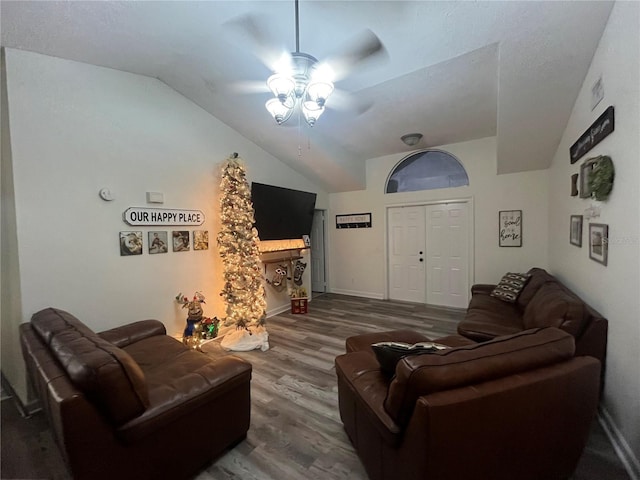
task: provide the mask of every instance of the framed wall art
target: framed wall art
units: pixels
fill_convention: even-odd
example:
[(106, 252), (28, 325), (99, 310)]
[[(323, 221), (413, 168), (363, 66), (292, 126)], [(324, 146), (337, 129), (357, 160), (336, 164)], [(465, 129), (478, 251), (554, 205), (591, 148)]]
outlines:
[(570, 163), (573, 164), (599, 143), (611, 133), (614, 131), (615, 124), (614, 121), (614, 106), (609, 106), (593, 123), (570, 148)]
[(207, 230), (197, 230), (193, 232), (193, 242), (194, 250), (207, 250), (209, 247), (209, 236)]
[(606, 266), (608, 258), (608, 225), (603, 224), (589, 223), (589, 257), (593, 260)]
[(578, 190), (578, 184), (579, 174), (575, 174), (571, 175), (571, 197), (578, 196), (579, 191)]
[(507, 211), (499, 211), (499, 247), (522, 247), (522, 210), (509, 210)]
[(190, 251), (190, 235), (189, 231), (173, 231), (172, 234), (173, 247), (173, 251), (175, 252)]
[(582, 237), (583, 215), (571, 215), (570, 220), (570, 243), (575, 246), (582, 247)]
[(168, 236), (166, 231), (148, 231), (148, 244), (149, 254), (159, 254), (168, 252)]
[(120, 252), (121, 256), (142, 255), (142, 231), (121, 231), (119, 236), (120, 238)]

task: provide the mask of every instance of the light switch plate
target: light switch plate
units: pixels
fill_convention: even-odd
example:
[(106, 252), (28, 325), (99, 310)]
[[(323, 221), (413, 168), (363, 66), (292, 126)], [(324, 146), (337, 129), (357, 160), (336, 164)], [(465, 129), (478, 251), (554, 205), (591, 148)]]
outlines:
[(164, 203), (164, 198), (163, 193), (159, 192), (146, 192), (146, 199), (147, 203), (157, 203), (161, 204)]

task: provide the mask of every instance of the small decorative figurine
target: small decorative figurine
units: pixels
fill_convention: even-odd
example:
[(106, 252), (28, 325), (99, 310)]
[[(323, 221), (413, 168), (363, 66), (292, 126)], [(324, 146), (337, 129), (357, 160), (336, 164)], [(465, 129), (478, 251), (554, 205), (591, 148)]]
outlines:
[(205, 302), (205, 296), (200, 292), (195, 292), (192, 300), (191, 301), (180, 293), (175, 297), (177, 302), (182, 305), (182, 308), (188, 308), (188, 316), (186, 320), (187, 324), (183, 334), (183, 343), (192, 348), (198, 348), (200, 341), (200, 337), (201, 327), (200, 323), (203, 319), (203, 311), (202, 306)]

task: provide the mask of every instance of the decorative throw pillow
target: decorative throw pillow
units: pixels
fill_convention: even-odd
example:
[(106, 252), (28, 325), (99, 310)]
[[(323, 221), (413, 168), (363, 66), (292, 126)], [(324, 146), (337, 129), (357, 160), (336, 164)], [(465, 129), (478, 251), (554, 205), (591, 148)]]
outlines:
[(514, 303), (523, 289), (530, 277), (529, 275), (521, 273), (513, 273), (509, 272), (504, 275), (497, 286), (493, 290), (490, 295), (508, 303)]
[(406, 356), (437, 352), (449, 348), (448, 346), (431, 342), (420, 342), (413, 345), (401, 342), (380, 342), (371, 345), (382, 370), (385, 373), (391, 375), (395, 374), (396, 365), (399, 360)]

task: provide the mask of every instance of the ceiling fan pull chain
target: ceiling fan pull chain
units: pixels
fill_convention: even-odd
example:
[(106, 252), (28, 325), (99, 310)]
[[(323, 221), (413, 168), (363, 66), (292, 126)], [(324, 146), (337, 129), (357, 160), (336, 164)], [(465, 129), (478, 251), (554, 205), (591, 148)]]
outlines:
[[(301, 116), (299, 111), (298, 114), (298, 159), (300, 160), (302, 159), (301, 146), (302, 133), (302, 129)], [(296, 0), (296, 4), (297, 6), (297, 2)]]

